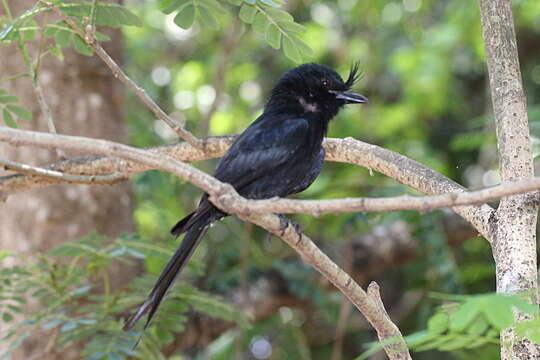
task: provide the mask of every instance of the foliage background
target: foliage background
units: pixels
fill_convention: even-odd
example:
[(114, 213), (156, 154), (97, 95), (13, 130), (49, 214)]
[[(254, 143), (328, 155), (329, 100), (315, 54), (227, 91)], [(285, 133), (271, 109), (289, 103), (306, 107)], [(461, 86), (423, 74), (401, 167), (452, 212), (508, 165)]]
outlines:
[[(380, 1), (335, 0), (331, 2), (290, 0), (285, 7), (307, 30), (300, 36), (313, 50), (313, 55), (303, 59), (328, 65), (345, 76), (353, 61), (360, 61), (364, 74), (356, 89), (371, 100), (366, 106), (346, 108), (333, 122), (328, 136), (357, 138), (404, 154), (473, 189), (498, 183), (496, 148), (477, 3), (465, 0), (442, 1), (424, 0)], [(261, 291), (251, 286), (269, 278), (281, 285), (273, 294), (286, 294), (302, 301), (302, 306), (283, 306), (271, 315), (243, 327), (229, 329), (220, 336), (181, 351), (196, 359), (268, 358), (275, 359), (329, 359), (334, 350), (336, 326), (344, 306), (340, 295), (326, 284), (283, 243), (231, 217), (216, 225), (208, 234), (176, 289), (177, 301), (168, 303), (171, 312), (191, 314), (193, 308), (246, 325), (236, 305), (220, 309), (221, 296), (229, 303), (238, 304)], [(187, 121), (187, 127), (199, 136), (238, 133), (260, 114), (268, 93), (278, 77), (296, 64), (265, 42), (265, 37), (238, 19), (237, 8), (224, 3), (227, 10), (218, 17), (219, 29), (211, 29), (207, 23), (196, 21), (187, 31), (174, 24), (175, 13), (164, 15), (154, 0), (128, 0), (125, 5), (142, 19), (143, 27), (122, 27), (125, 38), (124, 61), (126, 72), (168, 112)], [(421, 331), (439, 306), (449, 298), (431, 293), (472, 294), (494, 292), (494, 265), (487, 242), (473, 235), (452, 243), (447, 211), (436, 211), (428, 214), (406, 211), (393, 213), (325, 215), (321, 217), (295, 216), (305, 230), (341, 265), (348, 266), (349, 243), (397, 222), (404, 223), (415, 245), (411, 255), (397, 257), (395, 266), (358, 282), (379, 281), (387, 305), (405, 335)], [(201, 191), (169, 175), (151, 171), (135, 177), (133, 184), (136, 196), (135, 218), (139, 234), (132, 238), (115, 239), (105, 257), (144, 258), (146, 276), (119, 294), (108, 314), (120, 314), (122, 306), (138, 299), (121, 300), (136, 292), (141, 299), (151, 283), (150, 276), (157, 276), (167, 257), (155, 253), (156, 248), (172, 249), (169, 227), (195, 207)], [(540, 2), (533, 0), (513, 1), (523, 81), (528, 99), (531, 130), (536, 147), (540, 133), (540, 56), (537, 51), (540, 40)], [(319, 179), (298, 198), (317, 199), (353, 196), (382, 196), (412, 193), (410, 189), (380, 175), (342, 164), (326, 163)], [(141, 147), (173, 142), (174, 136), (131, 96), (126, 107), (130, 143)], [(343, 335), (343, 359), (357, 357), (375, 336), (353, 309)], [(462, 349), (454, 351), (431, 350), (414, 354), (414, 359), (476, 359), (479, 353)], [(163, 345), (173, 341), (174, 335), (152, 327), (141, 349), (155, 355)], [(484, 359), (496, 359), (498, 344), (488, 344), (476, 349)], [(114, 354), (87, 346), (87, 355), (97, 358)], [(216, 161), (207, 161), (196, 165), (211, 173)], [(140, 244), (153, 244), (154, 250), (145, 252)], [(170, 323), (165, 329), (181, 330), (182, 326)], [(117, 356), (142, 356), (126, 350)], [(164, 350), (165, 355), (179, 358), (176, 351)], [(313, 328), (325, 329), (325, 336), (312, 332)], [(186, 292), (200, 299), (181, 299)], [(60, 250), (54, 256), (77, 255)], [(67, 326), (65, 320), (48, 326)], [(88, 273), (83, 273), (79, 283), (84, 283)], [(92, 236), (82, 242), (97, 241)]]

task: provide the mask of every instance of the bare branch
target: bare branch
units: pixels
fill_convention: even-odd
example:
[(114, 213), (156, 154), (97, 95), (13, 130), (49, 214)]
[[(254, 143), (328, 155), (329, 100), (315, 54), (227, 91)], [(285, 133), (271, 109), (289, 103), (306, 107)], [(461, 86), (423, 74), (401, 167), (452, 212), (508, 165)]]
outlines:
[(278, 216), (270, 214), (252, 214), (246, 215), (238, 214), (240, 218), (253, 223), (263, 228), (269, 232), (279, 237), (300, 254), (304, 262), (312, 266), (342, 292), (366, 318), (376, 331), (381, 342), (392, 338), (391, 344), (383, 346), (390, 360), (411, 359), (405, 342), (397, 326), (392, 323), (385, 310), (383, 304), (367, 294), (354, 280), (325, 254), (304, 234), (298, 231), (288, 222), (284, 225), (282, 221)]
[(515, 181), (475, 191), (462, 191), (430, 196), (400, 196), (380, 198), (342, 198), (327, 200), (300, 200), (280, 198), (276, 198), (265, 200), (240, 200), (224, 195), (219, 200), (224, 208), (231, 207), (242, 213), (251, 211), (261, 213), (269, 212), (283, 214), (302, 213), (318, 215), (325, 213), (390, 211), (403, 210), (412, 210), (427, 211), (435, 209), (468, 205), (476, 205), (499, 199), (510, 195), (526, 193), (540, 189), (540, 177)]
[(72, 19), (52, 3), (44, 0), (38, 0), (47, 7), (52, 9), (72, 28), (74, 32), (82, 38), (102, 60), (110, 69), (114, 77), (118, 79), (127, 87), (132, 90), (139, 99), (146, 107), (152, 111), (157, 118), (163, 121), (180, 137), (195, 147), (200, 148), (203, 146), (202, 141), (194, 136), (194, 135), (184, 128), (184, 124), (180, 124), (175, 120), (166, 114), (150, 97), (143, 88), (139, 86), (130, 78), (122, 70), (98, 42), (92, 29), (92, 25), (86, 26), (86, 33), (82, 31)]
[[(296, 231), (295, 227), (287, 223), (285, 227), (281, 220), (277, 215), (252, 213), (248, 215), (238, 215), (242, 218), (259, 226), (281, 238), (297, 251), (306, 262), (311, 265), (337, 287), (363, 314), (376, 330), (381, 341), (391, 338), (399, 341), (399, 347), (397, 352), (395, 341), (390, 345), (386, 345), (385, 349), (390, 359), (410, 359), (403, 337), (397, 328), (389, 319), (381, 305), (373, 301), (355, 281), (329, 258), (305, 235)], [(191, 166), (165, 155), (155, 153), (104, 140), (99, 140), (73, 136), (56, 135), (6, 128), (0, 128), (0, 140), (16, 145), (29, 145), (46, 148), (61, 148), (68, 151), (75, 150), (105, 154), (144, 164), (149, 167), (164, 170), (190, 182), (203, 189), (214, 198), (218, 198), (223, 194), (228, 193), (237, 194), (232, 186), (223, 183), (203, 172)], [(218, 203), (214, 205), (221, 207)]]
[[(465, 191), (462, 187), (451, 180), (417, 162), (397, 153), (350, 138), (345, 139), (325, 139), (324, 146), (326, 150), (326, 160), (343, 162), (371, 168), (391, 177), (404, 184), (426, 193), (433, 194)], [(97, 175), (115, 173), (121, 174), (127, 178), (138, 172), (146, 171), (152, 169), (139, 163), (126, 162), (113, 158), (88, 158), (64, 162), (55, 166), (55, 169), (74, 174)], [(149, 149), (152, 153), (167, 155), (186, 162), (198, 161), (222, 156), (234, 139), (233, 135), (225, 137), (212, 137), (204, 139), (204, 151), (193, 147), (186, 143), (163, 146)], [(489, 220), (493, 209), (487, 205), (479, 206), (461, 206), (453, 208), (456, 212), (468, 221), (484, 236), (489, 240)], [(30, 178), (22, 176), (12, 176), (7, 178), (0, 178), (0, 193), (6, 195), (32, 188), (63, 181), (59, 179), (54, 180), (34, 177)], [(423, 210), (428, 209), (423, 202), (418, 208)], [(319, 208), (311, 213), (320, 213)], [(447, 206), (452, 206), (452, 200), (445, 200), (450, 201)], [(331, 207), (328, 211), (337, 211)]]
[(59, 179), (63, 181), (75, 184), (109, 185), (127, 180), (124, 176), (116, 174), (104, 175), (77, 175), (64, 173), (60, 171), (31, 166), (29, 165), (16, 163), (8, 160), (0, 159), (0, 163), (4, 170), (9, 170), (32, 176), (40, 176), (55, 179)]

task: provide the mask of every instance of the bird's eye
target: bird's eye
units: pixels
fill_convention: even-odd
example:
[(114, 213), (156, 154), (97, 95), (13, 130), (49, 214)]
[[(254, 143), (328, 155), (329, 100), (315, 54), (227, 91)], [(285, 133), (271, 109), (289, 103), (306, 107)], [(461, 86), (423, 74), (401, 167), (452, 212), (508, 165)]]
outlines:
[(324, 87), (328, 87), (329, 83), (328, 80), (324, 79), (322, 82), (322, 84)]

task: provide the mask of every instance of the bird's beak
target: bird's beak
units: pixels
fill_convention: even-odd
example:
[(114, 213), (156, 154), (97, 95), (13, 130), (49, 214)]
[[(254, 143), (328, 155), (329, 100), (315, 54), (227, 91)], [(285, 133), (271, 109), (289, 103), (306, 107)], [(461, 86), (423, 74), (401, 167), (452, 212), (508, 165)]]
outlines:
[(330, 92), (336, 95), (336, 99), (340, 99), (345, 101), (347, 104), (360, 103), (367, 103), (368, 101), (367, 97), (364, 96), (350, 91), (331, 90)]

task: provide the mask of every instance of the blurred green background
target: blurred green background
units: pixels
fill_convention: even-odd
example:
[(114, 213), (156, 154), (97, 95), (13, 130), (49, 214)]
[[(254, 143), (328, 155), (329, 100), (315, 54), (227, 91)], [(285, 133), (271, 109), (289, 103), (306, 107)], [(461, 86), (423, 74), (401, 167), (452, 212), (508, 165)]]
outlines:
[[(465, 0), (327, 1), (288, 1), (282, 5), (306, 31), (287, 20), (294, 44), (281, 50), (258, 30), (266, 23), (255, 20), (248, 26), (240, 10), (256, 6), (285, 20), (289, 16), (275, 9), (273, 0), (124, 0), (124, 4), (141, 19), (143, 25), (122, 27), (124, 38), (122, 67), (168, 113), (180, 120), (198, 137), (238, 134), (260, 115), (270, 90), (283, 73), (299, 64), (290, 60), (304, 54), (304, 61), (325, 64), (346, 77), (352, 64), (359, 61), (363, 76), (354, 89), (370, 98), (368, 104), (346, 108), (331, 122), (329, 137), (351, 137), (398, 152), (436, 170), (472, 190), (499, 183), (497, 148), (477, 2)], [(177, 243), (169, 234), (170, 226), (195, 208), (202, 192), (190, 184), (164, 172), (152, 171), (134, 176), (136, 233), (110, 239), (95, 232), (77, 241), (66, 241), (47, 253), (37, 252), (25, 265), (0, 268), (0, 311), (3, 323), (12, 323), (3, 338), (17, 349), (36, 328), (55, 332), (50, 342), (59, 353), (77, 342), (85, 359), (315, 359), (357, 359), (376, 339), (376, 334), (349, 302), (279, 239), (269, 236), (263, 230), (230, 217), (212, 227), (135, 350), (131, 347), (142, 333), (142, 325), (127, 333), (122, 331), (123, 319), (146, 295)], [(412, 344), (414, 360), (498, 359), (498, 330), (504, 328), (517, 299), (492, 296), (495, 289), (494, 263), (488, 243), (449, 209), (426, 213), (407, 211), (292, 216), (319, 247), (365, 288), (373, 280), (379, 284), (387, 311)], [(540, 2), (536, 0), (512, 1), (535, 158), (540, 149)], [(347, 164), (326, 163), (317, 181), (296, 198), (380, 197), (419, 193), (380, 174)], [(45, 8), (36, 7), (14, 19), (2, 17), (1, 44), (18, 43), (20, 50), (35, 37), (37, 29), (49, 20), (44, 35), (55, 39), (48, 51), (60, 57), (61, 48), (71, 45), (79, 52), (91, 56), (91, 51), (62, 23), (45, 14)], [(177, 136), (127, 92), (125, 106), (130, 144), (140, 148), (177, 142)], [(137, 19), (114, 4), (99, 1), (97, 24), (115, 27), (137, 24)], [(134, 280), (119, 287), (109, 286), (118, 262), (144, 265), (133, 270)], [(81, 24), (88, 16), (92, 2), (53, 1)], [(46, 305), (38, 312), (24, 313), (25, 319), (15, 324), (13, 314), (22, 312), (27, 296)], [(187, 4), (200, 15), (191, 26), (189, 11), (177, 16), (177, 8)], [(470, 319), (459, 329), (451, 327), (447, 315)], [(211, 174), (218, 159), (193, 164)], [(537, 317), (527, 328), (540, 339)], [(362, 358), (383, 359), (385, 354), (375, 352)], [(0, 261), (12, 254), (1, 250)], [(466, 303), (459, 311), (455, 301)]]
[[(352, 62), (359, 61), (364, 75), (355, 89), (370, 99), (369, 105), (344, 109), (331, 124), (329, 137), (351, 137), (399, 152), (440, 172), (469, 188), (489, 186), (498, 182), (496, 144), (477, 2), (465, 0), (442, 1), (424, 0), (383, 1), (290, 1), (284, 6), (308, 31), (300, 37), (314, 50), (314, 57), (305, 59), (331, 66), (345, 77)], [(168, 112), (187, 121), (187, 127), (198, 136), (239, 133), (260, 114), (269, 91), (281, 74), (297, 65), (264, 42), (264, 37), (239, 21), (234, 10), (222, 17), (220, 30), (212, 30), (197, 22), (186, 31), (173, 23), (174, 14), (166, 16), (158, 10), (156, 1), (128, 0), (127, 4), (144, 22), (144, 27), (125, 27), (125, 69)], [(284, 306), (243, 333), (226, 333), (206, 346), (189, 350), (198, 359), (232, 359), (236, 353), (252, 359), (271, 348), (270, 359), (329, 359), (334, 349), (334, 340), (339, 314), (343, 309), (342, 298), (312, 270), (307, 268), (287, 246), (232, 217), (214, 226), (195, 257), (198, 270), (183, 277), (208, 292), (230, 296), (244, 287), (268, 276), (280, 277), (281, 291), (310, 303), (298, 308)], [(356, 278), (365, 286), (369, 280), (377, 280), (383, 290), (383, 297), (405, 335), (425, 328), (428, 317), (440, 303), (429, 296), (428, 291), (470, 295), (495, 290), (494, 267), (487, 242), (464, 230), (465, 235), (456, 235), (466, 224), (451, 225), (450, 212), (438, 211), (426, 214), (411, 211), (386, 213), (325, 215), (321, 217), (295, 216), (306, 232), (341, 265), (347, 265), (349, 244), (399, 222), (414, 244), (409, 255), (368, 276)], [(201, 194), (198, 189), (169, 175), (151, 172), (137, 176), (134, 182), (137, 201), (135, 216), (141, 237), (169, 241), (168, 228), (194, 208)], [(522, 74), (529, 105), (529, 117), (536, 152), (540, 127), (540, 2), (536, 0), (513, 1)], [(388, 196), (415, 192), (379, 174), (349, 165), (326, 162), (320, 178), (298, 198), (317, 199), (356, 196)], [(161, 122), (149, 122), (150, 113), (134, 99), (130, 99), (127, 115), (132, 145), (155, 146), (175, 138)], [(348, 359), (358, 355), (374, 336), (354, 309), (348, 319), (343, 336), (343, 358)], [(478, 359), (478, 354), (470, 352), (437, 353), (432, 351), (415, 354), (414, 359)], [(148, 271), (157, 275), (163, 264), (162, 258), (146, 261)], [(482, 359), (496, 358), (497, 345), (482, 348)], [(369, 257), (370, 248), (361, 248), (353, 254), (354, 262), (362, 262), (362, 256)], [(208, 172), (213, 171), (216, 161), (207, 161), (196, 165)], [(325, 328), (329, 334), (319, 338), (309, 327)], [(241, 347), (230, 345), (239, 337), (244, 341)]]

